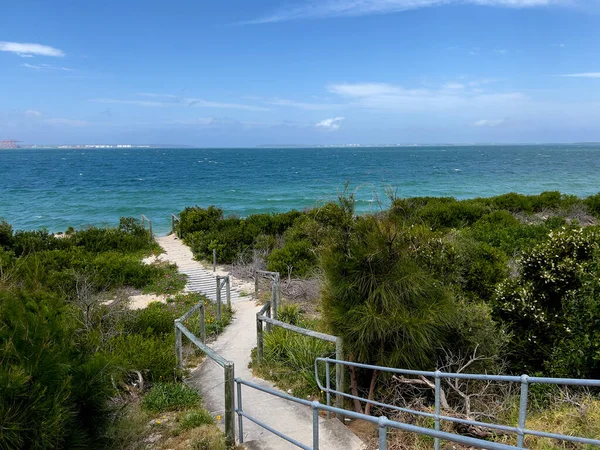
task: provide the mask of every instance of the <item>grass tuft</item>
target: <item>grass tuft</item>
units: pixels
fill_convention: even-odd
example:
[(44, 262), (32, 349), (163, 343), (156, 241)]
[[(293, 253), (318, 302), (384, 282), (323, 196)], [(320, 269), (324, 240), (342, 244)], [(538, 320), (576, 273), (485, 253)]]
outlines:
[(156, 412), (172, 411), (184, 409), (199, 404), (201, 398), (198, 392), (182, 383), (169, 382), (167, 383), (156, 383), (143, 399), (142, 404), (143, 408), (149, 411)]

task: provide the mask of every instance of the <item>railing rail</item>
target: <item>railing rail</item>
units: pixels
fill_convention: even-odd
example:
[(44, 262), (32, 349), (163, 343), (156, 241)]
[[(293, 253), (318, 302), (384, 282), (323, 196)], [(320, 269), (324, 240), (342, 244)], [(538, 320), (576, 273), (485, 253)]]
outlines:
[(266, 278), (272, 280), (272, 293), (271, 297), (272, 317), (277, 320), (278, 306), (280, 302), (281, 297), (280, 280), (280, 273), (271, 271), (260, 270), (256, 270), (254, 274), (255, 286), (255, 299), (258, 299), (259, 287), (259, 278)]
[[(306, 329), (280, 321), (270, 317), (270, 302), (267, 302), (256, 315), (257, 327), (257, 359), (260, 364), (262, 362), (264, 353), (264, 333), (263, 322), (268, 325), (280, 327), (296, 333), (335, 344), (336, 348), (336, 358), (341, 361), (344, 358), (342, 338), (335, 336), (311, 330)], [(336, 388), (340, 391), (344, 391), (344, 368), (343, 364), (336, 364)], [(336, 404), (338, 408), (343, 409), (343, 396), (340, 394), (336, 394)], [(326, 371), (327, 385), (330, 386), (330, 379), (329, 366), (327, 365)], [(330, 405), (330, 396), (328, 393), (327, 398), (327, 405)], [(343, 416), (336, 416), (343, 421)]]
[[(358, 363), (328, 358), (316, 358), (315, 363), (315, 376), (318, 386), (328, 397), (332, 394), (386, 408), (425, 417), (434, 419), (435, 430), (440, 430), (440, 420), (469, 425), (474, 425), (516, 434), (517, 438), (517, 448), (524, 448), (524, 436), (530, 435), (579, 443), (600, 446), (600, 440), (532, 430), (526, 428), (528, 397), (528, 386), (533, 383), (592, 387), (600, 387), (600, 380), (536, 377), (530, 377), (526, 375), (519, 376), (455, 373), (422, 371), (392, 368)], [(319, 375), (319, 362), (326, 364), (326, 374), (330, 364), (342, 365), (404, 375), (430, 377), (434, 378), (435, 410), (434, 414), (400, 407), (349, 394), (330, 387), (328, 376), (324, 387)], [(441, 382), (443, 378), (521, 383), (519, 416), (517, 427), (451, 417), (441, 414), (440, 402), (441, 396)], [(435, 438), (435, 448), (439, 449), (440, 443), (439, 438)]]
[(143, 213), (141, 216), (142, 227), (143, 226), (145, 230), (145, 225), (147, 221), (149, 229), (149, 230), (151, 238), (152, 236), (153, 238), (153, 234), (152, 221), (145, 216)]
[[(181, 221), (180, 217), (174, 214), (171, 214), (171, 226), (172, 224), (171, 230), (171, 234), (175, 234), (176, 232), (175, 222), (177, 222), (181, 225)], [(182, 236), (181, 232), (181, 228), (180, 226), (177, 230), (177, 236), (181, 239)]]
[(221, 321), (222, 315), (222, 289), (225, 288), (226, 292), (226, 296), (227, 306), (231, 309), (230, 275), (224, 276), (216, 276), (216, 292), (217, 314), (217, 319)]
[[(243, 444), (243, 418), (247, 419), (287, 441), (305, 450), (319, 450), (319, 411), (325, 411), (339, 415), (344, 415), (354, 419), (367, 421), (378, 425), (378, 441), (380, 450), (387, 450), (387, 434), (388, 428), (392, 428), (454, 442), (465, 445), (492, 450), (506, 450), (515, 449), (516, 447), (436, 430), (429, 428), (420, 427), (390, 420), (385, 417), (374, 417), (322, 404), (317, 401), (310, 401), (294, 397), (284, 393), (240, 379), (236, 378), (238, 404), (235, 411), (238, 415), (238, 441)], [(311, 407), (313, 416), (313, 440), (312, 447), (304, 444), (278, 431), (261, 421), (251, 416), (243, 410), (242, 385), (289, 401)]]
[[(225, 410), (225, 432), (227, 445), (231, 447), (235, 445), (235, 407), (234, 380), (235, 376), (234, 363), (226, 359), (206, 345), (205, 318), (205, 306), (203, 300), (174, 322), (176, 341), (175, 345), (177, 364), (180, 370), (183, 370), (183, 353), (182, 336), (184, 335), (197, 347), (211, 359), (224, 369), (224, 388)], [(186, 320), (195, 312), (199, 312), (200, 317), (201, 339), (194, 335), (183, 323)]]

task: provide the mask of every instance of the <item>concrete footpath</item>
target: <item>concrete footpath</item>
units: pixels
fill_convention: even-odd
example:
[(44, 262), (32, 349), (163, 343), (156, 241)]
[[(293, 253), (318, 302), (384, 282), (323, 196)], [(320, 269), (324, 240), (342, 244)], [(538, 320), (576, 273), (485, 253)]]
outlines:
[[(251, 297), (241, 297), (232, 289), (232, 301), (236, 316), (233, 321), (210, 347), (218, 353), (235, 364), (235, 376), (259, 385), (274, 389), (270, 382), (254, 377), (249, 367), (251, 350), (256, 346), (256, 314), (260, 308)], [(312, 448), (312, 410), (305, 406), (292, 402), (243, 386), (242, 390), (243, 410), (248, 414), (284, 434)], [(204, 362), (193, 371), (186, 383), (197, 388), (203, 397), (206, 408), (223, 421), (224, 405), (224, 378), (223, 369), (207, 357)], [(320, 450), (356, 450), (364, 448), (362, 441), (336, 419), (319, 418), (319, 435)], [(202, 277), (214, 276), (198, 262), (193, 260), (191, 252), (181, 241), (171, 236), (157, 238), (157, 241), (166, 252), (162, 259), (177, 264), (181, 272), (192, 271)], [(248, 448), (282, 450), (299, 448), (244, 418), (244, 440)], [(186, 290), (204, 293), (200, 285), (194, 286), (190, 284)], [(236, 441), (238, 436), (236, 415)]]

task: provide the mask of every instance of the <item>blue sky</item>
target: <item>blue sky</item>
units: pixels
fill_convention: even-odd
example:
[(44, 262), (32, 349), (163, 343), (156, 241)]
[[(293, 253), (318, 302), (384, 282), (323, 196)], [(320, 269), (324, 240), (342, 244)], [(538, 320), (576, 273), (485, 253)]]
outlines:
[(181, 144), (204, 146), (250, 146), (268, 144), (539, 142), (600, 141), (600, 0), (288, 0), (155, 1), (1, 0), (3, 23), (0, 33), (0, 139), (16, 138), (28, 144), (100, 143)]

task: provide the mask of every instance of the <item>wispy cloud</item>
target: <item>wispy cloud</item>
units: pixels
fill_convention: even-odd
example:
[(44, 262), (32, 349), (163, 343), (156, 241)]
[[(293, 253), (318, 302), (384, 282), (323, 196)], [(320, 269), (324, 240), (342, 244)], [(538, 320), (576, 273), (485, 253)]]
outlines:
[(313, 111), (320, 111), (338, 109), (345, 106), (345, 105), (337, 103), (321, 103), (303, 102), (286, 99), (278, 99), (267, 102), (267, 103), (272, 105), (296, 108), (304, 110)]
[(270, 109), (265, 107), (242, 104), (234, 103), (221, 102), (207, 101), (208, 100), (189, 98), (188, 101), (188, 106), (193, 107), (215, 108), (220, 109), (235, 109), (253, 111), (267, 111)]
[(497, 119), (493, 120), (485, 119), (481, 119), (483, 120), (479, 120), (474, 123), (473, 122), (473, 126), (478, 127), (495, 127), (504, 124), (506, 121), (506, 119)]
[(89, 124), (87, 121), (83, 120), (72, 119), (58, 118), (51, 118), (49, 119), (45, 119), (44, 122), (49, 124), (56, 125), (75, 127), (84, 127), (88, 125)]
[(56, 57), (61, 57), (65, 56), (64, 51), (50, 46), (33, 43), (23, 43), (0, 41), (0, 51), (11, 52), (24, 57), (31, 57), (32, 55)]
[(337, 117), (333, 118), (329, 118), (321, 121), (316, 124), (315, 127), (329, 131), (333, 131), (338, 130), (341, 126), (342, 123), (345, 118), (343, 117)]
[(253, 111), (267, 111), (270, 109), (265, 107), (238, 103), (221, 102), (211, 101), (199, 98), (181, 97), (169, 94), (138, 93), (138, 96), (154, 99), (152, 100), (124, 99), (102, 98), (91, 99), (90, 101), (97, 103), (131, 105), (145, 107), (171, 107), (175, 106), (220, 109), (233, 109)]
[(41, 112), (36, 110), (31, 109), (25, 111), (24, 114), (29, 117), (41, 117), (42, 115), (42, 113)]
[(482, 6), (517, 8), (527, 8), (557, 5), (570, 5), (574, 0), (306, 0), (296, 2), (293, 6), (280, 9), (257, 19), (244, 22), (246, 24), (260, 24), (302, 19), (319, 19), (331, 17), (346, 17), (393, 13), (422, 8), (450, 5), (470, 4)]
[(117, 104), (132, 105), (146, 107), (162, 107), (168, 104), (163, 102), (157, 101), (135, 100), (109, 99), (111, 98), (96, 98), (89, 101), (96, 103), (109, 104)]
[(600, 78), (600, 72), (589, 72), (585, 73), (581, 73), (565, 74), (561, 75), (562, 77), (583, 78)]
[(60, 66), (56, 66), (48, 64), (40, 64), (36, 65), (27, 63), (23, 63), (22, 66), (30, 69), (43, 71), (41, 70), (53, 70), (60, 71), (73, 72), (74, 70), (70, 68)]
[(157, 98), (172, 98), (170, 99), (178, 98), (178, 96), (169, 94), (165, 94), (147, 93), (139, 93), (136, 95), (144, 97)]
[(493, 107), (501, 105), (514, 105), (525, 100), (525, 95), (519, 92), (487, 92), (478, 87), (478, 83), (467, 86), (463, 83), (448, 83), (436, 89), (426, 89), (418, 88), (408, 89), (403, 87), (385, 83), (370, 83), (345, 83), (329, 85), (328, 89), (331, 93), (339, 95), (347, 100), (347, 107), (402, 111), (406, 112), (423, 111), (438, 111), (469, 107)]

